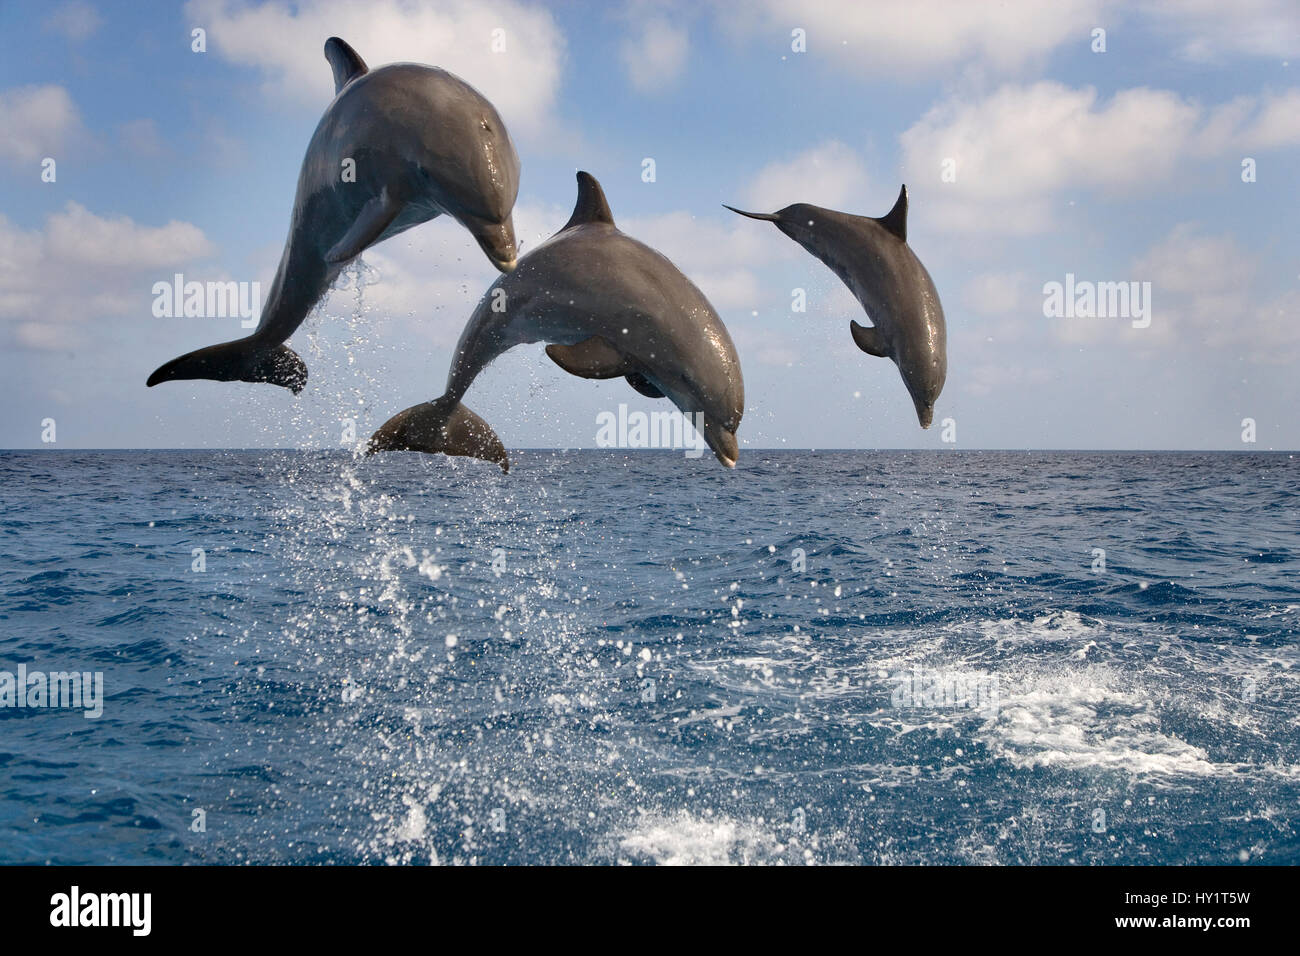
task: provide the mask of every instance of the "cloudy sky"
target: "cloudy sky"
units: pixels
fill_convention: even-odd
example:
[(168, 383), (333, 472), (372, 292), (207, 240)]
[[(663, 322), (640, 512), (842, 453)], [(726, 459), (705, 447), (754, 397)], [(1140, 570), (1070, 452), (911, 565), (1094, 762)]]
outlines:
[[(525, 252), (564, 223), (574, 202), (574, 170), (587, 169), (603, 182), (619, 227), (666, 253), (710, 298), (734, 336), (746, 377), (747, 410), (739, 435), (747, 447), (938, 448), (951, 418), (958, 448), (1300, 449), (1300, 6), (1292, 0), (1109, 2), (781, 0), (591, 3), (467, 0), (133, 3), (0, 1), (0, 447), (40, 447), (43, 419), (55, 419), (59, 447), (337, 447), (347, 418), (362, 438), (396, 411), (441, 393), (452, 344), (495, 272), (463, 229), (443, 217), (378, 246), (291, 341), (312, 372), (301, 397), (265, 384), (182, 382), (145, 389), (148, 372), (184, 351), (245, 335), (237, 318), (155, 318), (153, 284), (172, 278), (270, 282), (281, 251), (303, 151), (334, 90), (321, 45), (336, 33), (373, 66), (400, 59), (440, 65), (467, 79), (497, 105), (523, 161), (515, 224)], [(858, 351), (847, 330), (860, 308), (831, 272), (768, 224), (736, 218), (721, 202), (765, 210), (804, 201), (877, 217), (889, 209), (902, 181), (911, 191), (910, 243), (935, 278), (948, 318), (949, 377), (930, 431), (921, 431), (894, 365)], [(512, 447), (593, 446), (599, 411), (659, 407), (618, 381), (598, 383), (567, 377), (534, 346), (508, 354), (478, 380), (466, 399)], [(1075, 281), (1150, 283), (1150, 324), (1139, 329), (1128, 316), (1046, 317), (1044, 285)], [(1244, 418), (1255, 420), (1257, 444), (1242, 444)], [(791, 311), (794, 289), (806, 290), (807, 312)], [(206, 31), (206, 53), (191, 50), (193, 29)], [(655, 182), (642, 181), (644, 159), (655, 160)]]

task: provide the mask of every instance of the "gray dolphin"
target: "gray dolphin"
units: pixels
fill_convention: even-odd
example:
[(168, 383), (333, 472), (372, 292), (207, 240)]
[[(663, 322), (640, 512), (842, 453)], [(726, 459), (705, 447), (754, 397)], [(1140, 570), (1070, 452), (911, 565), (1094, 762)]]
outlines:
[[(300, 357), (284, 345), (348, 263), (371, 245), (445, 213), (467, 227), (497, 269), (507, 271), (515, 266), (516, 247), (511, 214), (518, 190), (519, 160), (498, 111), (470, 85), (444, 70), (416, 64), (391, 64), (370, 71), (353, 49), (339, 38), (329, 38), (324, 47), (336, 84), (336, 95), (322, 117), (306, 151), (299, 178), (288, 238), (257, 329), (248, 337), (191, 352), (161, 366), (147, 379), (148, 386), (175, 379), (268, 382), (300, 392), (308, 374)], [(344, 175), (354, 170), (355, 182)]]
[(637, 391), (650, 397), (667, 397), (688, 416), (702, 412), (704, 439), (724, 466), (735, 466), (739, 449), (735, 434), (744, 410), (743, 382), (738, 357), (725, 326), (703, 294), (664, 256), (617, 229), (600, 184), (586, 172), (577, 173), (578, 197), (572, 216), (562, 229), (523, 257), (514, 271), (499, 278), (476, 307), (457, 344), (443, 396), (396, 414), (372, 435), (368, 451), (413, 450), (483, 458), (509, 468), (505, 449), (487, 424), (460, 402), (476, 376), (496, 358), (520, 343), (547, 342), (546, 355), (571, 374), (593, 379), (624, 377)]
[(772, 214), (749, 213), (729, 206), (724, 207), (750, 218), (774, 222), (780, 230), (829, 266), (853, 293), (874, 324), (867, 328), (851, 319), (851, 333), (858, 346), (869, 355), (893, 359), (913, 400), (921, 427), (928, 428), (932, 422), (934, 407), (946, 379), (946, 329), (943, 311), (932, 278), (906, 242), (908, 196), (905, 184), (892, 210), (880, 219), (844, 213), (808, 204), (792, 204)]

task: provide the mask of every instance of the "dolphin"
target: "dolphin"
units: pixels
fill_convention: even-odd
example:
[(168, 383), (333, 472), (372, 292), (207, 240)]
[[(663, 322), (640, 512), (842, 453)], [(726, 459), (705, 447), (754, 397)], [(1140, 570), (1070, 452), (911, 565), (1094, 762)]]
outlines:
[(248, 337), (191, 352), (161, 366), (146, 380), (149, 387), (175, 379), (268, 382), (300, 392), (306, 383), (307, 369), (300, 357), (285, 344), (346, 265), (371, 245), (445, 213), (466, 226), (498, 270), (507, 271), (515, 266), (516, 246), (511, 215), (518, 189), (519, 159), (504, 125), (493, 105), (461, 79), (441, 69), (403, 62), (370, 70), (349, 44), (334, 36), (324, 46), (337, 91), (314, 132), (302, 163), (287, 241), (257, 329)]
[(914, 404), (921, 428), (930, 427), (935, 405), (946, 379), (946, 329), (943, 311), (932, 278), (906, 242), (908, 194), (904, 184), (892, 210), (881, 219), (854, 215), (803, 203), (791, 205), (771, 214), (753, 213), (723, 205), (745, 217), (774, 222), (780, 230), (826, 264), (848, 286), (874, 324), (868, 328), (851, 319), (850, 332), (858, 347), (870, 355), (890, 358), (896, 363)]
[(481, 300), (462, 333), (450, 367), (445, 393), (438, 399), (408, 408), (388, 420), (371, 438), (367, 452), (411, 450), (478, 457), (508, 468), (508, 455), (491, 428), (460, 402), (476, 376), (498, 356), (523, 343), (547, 342), (546, 354), (566, 372), (589, 379), (623, 377), (640, 393), (652, 398), (667, 397), (687, 416), (702, 415), (704, 439), (723, 465), (734, 468), (739, 452), (736, 434), (745, 406), (739, 359), (725, 326), (705, 296), (665, 256), (618, 230), (600, 184), (587, 172), (577, 172), (578, 198), (571, 217), (563, 228), (523, 257), (514, 271), (499, 278)]

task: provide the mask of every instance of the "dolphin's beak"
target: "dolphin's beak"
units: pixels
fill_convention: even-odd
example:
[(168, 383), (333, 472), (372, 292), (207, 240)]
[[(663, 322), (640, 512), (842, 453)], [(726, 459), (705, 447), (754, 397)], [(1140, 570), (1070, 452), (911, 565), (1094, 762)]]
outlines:
[(923, 429), (927, 429), (931, 426), (933, 419), (934, 407), (932, 403), (924, 402), (915, 402), (919, 423)]
[(709, 427), (706, 421), (705, 436), (706, 441), (720, 462), (727, 468), (735, 468), (739, 453), (738, 442), (733, 432), (720, 427)]
[(749, 212), (737, 209), (726, 204), (721, 204), (726, 208), (743, 216), (753, 219), (766, 221), (779, 222), (781, 221), (779, 214), (768, 214)]
[(510, 273), (517, 265), (517, 250), (512, 221), (510, 217), (499, 223), (477, 218), (467, 217), (462, 222), (473, 235), (484, 252), (495, 267), (503, 273)]

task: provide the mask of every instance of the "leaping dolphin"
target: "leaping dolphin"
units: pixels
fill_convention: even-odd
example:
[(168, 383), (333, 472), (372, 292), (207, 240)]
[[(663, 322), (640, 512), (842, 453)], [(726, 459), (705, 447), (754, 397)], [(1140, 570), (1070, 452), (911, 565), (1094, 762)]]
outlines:
[(348, 263), (372, 245), (445, 213), (469, 229), (494, 265), (503, 272), (515, 267), (516, 247), (511, 214), (518, 190), (519, 160), (505, 126), (492, 104), (461, 79), (441, 69), (402, 62), (370, 70), (350, 45), (335, 36), (325, 43), (325, 54), (334, 75), (336, 94), (312, 136), (301, 168), (288, 238), (257, 329), (248, 337), (190, 352), (159, 367), (147, 380), (148, 387), (174, 379), (268, 382), (301, 392), (308, 372), (300, 357), (285, 344)]
[(928, 428), (932, 424), (934, 407), (946, 379), (946, 329), (943, 311), (932, 278), (906, 242), (908, 196), (905, 184), (892, 210), (880, 219), (844, 213), (808, 204), (792, 204), (772, 214), (746, 212), (729, 206), (724, 207), (750, 218), (774, 222), (780, 230), (825, 263), (848, 286), (874, 324), (867, 328), (851, 319), (851, 334), (858, 347), (870, 355), (893, 359), (913, 400), (921, 427)]
[(704, 439), (723, 465), (734, 468), (738, 455), (737, 431), (744, 409), (743, 381), (737, 355), (725, 326), (705, 296), (663, 255), (618, 230), (599, 182), (586, 172), (578, 172), (578, 197), (572, 216), (562, 229), (523, 257), (514, 271), (499, 278), (476, 307), (457, 344), (443, 396), (396, 414), (373, 434), (367, 451), (413, 450), (483, 458), (508, 470), (508, 455), (489, 426), (460, 402), (476, 376), (496, 358), (520, 343), (547, 342), (546, 355), (571, 374), (593, 379), (625, 377), (635, 390), (652, 398), (667, 397), (687, 416), (702, 413)]

